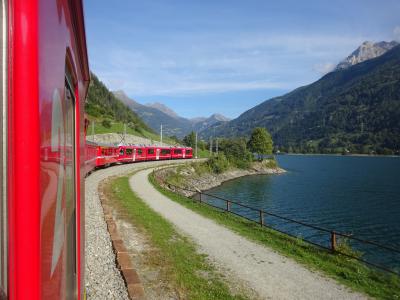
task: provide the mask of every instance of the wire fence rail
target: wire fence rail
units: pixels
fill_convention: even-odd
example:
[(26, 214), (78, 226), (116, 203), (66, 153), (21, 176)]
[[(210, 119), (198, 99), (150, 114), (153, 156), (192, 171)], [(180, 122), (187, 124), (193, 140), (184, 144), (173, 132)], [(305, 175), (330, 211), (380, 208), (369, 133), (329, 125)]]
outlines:
[[(400, 259), (400, 250), (390, 246), (384, 245), (371, 241), (356, 237), (352, 235), (310, 224), (260, 209), (255, 208), (242, 203), (200, 191), (200, 190), (193, 190), (165, 182), (154, 172), (153, 175), (159, 184), (168, 186), (171, 190), (176, 189), (192, 193), (192, 199), (201, 203), (227, 212), (253, 222), (258, 223), (261, 227), (265, 227), (300, 240), (329, 251), (332, 253), (337, 253), (356, 260), (400, 277), (400, 272), (386, 264), (373, 262), (363, 258), (360, 252), (356, 251), (346, 251), (342, 250), (340, 239), (359, 244), (365, 251), (372, 247), (393, 255)], [(286, 226), (295, 225), (303, 229), (308, 229), (314, 231), (314, 235), (307, 238), (277, 228), (277, 224), (285, 224)], [(321, 242), (325, 236), (325, 243)], [(219, 201), (220, 205), (214, 203)], [(244, 213), (243, 209), (248, 212)], [(284, 222), (280, 223), (275, 220)]]

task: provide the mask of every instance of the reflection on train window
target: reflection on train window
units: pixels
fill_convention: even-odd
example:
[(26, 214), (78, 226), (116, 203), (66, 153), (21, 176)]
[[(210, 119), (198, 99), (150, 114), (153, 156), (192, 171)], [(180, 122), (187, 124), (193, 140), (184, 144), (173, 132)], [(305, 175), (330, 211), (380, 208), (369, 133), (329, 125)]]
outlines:
[(148, 149), (148, 154), (154, 154), (154, 149)]
[(161, 152), (161, 154), (166, 155), (166, 154), (170, 154), (170, 150), (168, 149), (162, 149)]
[(63, 104), (65, 111), (65, 118), (64, 122), (65, 126), (65, 143), (64, 152), (65, 158), (64, 162), (65, 174), (65, 192), (66, 226), (66, 252), (65, 264), (67, 277), (66, 282), (67, 298), (71, 298), (76, 288), (76, 236), (76, 209), (75, 186), (75, 95), (72, 76), (67, 65), (66, 69), (64, 102)]
[(142, 149), (138, 149), (137, 152), (139, 155), (142, 155), (143, 152)]
[(174, 153), (177, 154), (182, 154), (182, 150), (180, 149), (175, 149)]
[(188, 148), (186, 151), (186, 154), (190, 154), (191, 152), (190, 148), (189, 150)]
[(127, 155), (131, 155), (133, 151), (131, 150), (133, 149), (126, 149), (126, 153)]
[(124, 153), (124, 149), (121, 149), (119, 153), (119, 155), (123, 155)]

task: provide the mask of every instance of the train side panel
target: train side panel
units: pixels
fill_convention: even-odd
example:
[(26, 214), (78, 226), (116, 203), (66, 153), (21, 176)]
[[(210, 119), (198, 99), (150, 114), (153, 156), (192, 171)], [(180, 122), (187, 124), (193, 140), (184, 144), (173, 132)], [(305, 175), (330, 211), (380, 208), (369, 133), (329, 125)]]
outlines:
[(8, 148), (9, 158), (7, 162), (8, 192), (8, 285), (7, 296), (9, 300), (32, 299), (63, 299), (75, 294), (80, 300), (83, 293), (82, 283), (84, 266), (83, 221), (80, 216), (84, 214), (84, 191), (82, 182), (84, 171), (84, 155), (83, 112), (89, 77), (81, 1), (16, 0), (3, 2), (8, 4), (8, 64)]

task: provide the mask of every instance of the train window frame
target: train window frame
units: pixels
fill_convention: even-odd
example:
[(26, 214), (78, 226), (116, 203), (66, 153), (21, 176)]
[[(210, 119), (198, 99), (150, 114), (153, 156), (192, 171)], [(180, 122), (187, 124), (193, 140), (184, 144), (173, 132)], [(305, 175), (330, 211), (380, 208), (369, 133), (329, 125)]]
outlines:
[(7, 15), (8, 1), (2, 1), (0, 17), (0, 31), (1, 35), (0, 48), (0, 98), (0, 109), (2, 116), (0, 123), (0, 130), (1, 134), (0, 139), (0, 188), (0, 298), (6, 298), (8, 293), (7, 289), (8, 283), (8, 219), (8, 206), (7, 201), (8, 197), (7, 186), (7, 174), (8, 168), (7, 164), (8, 156), (8, 128), (7, 124), (8, 120), (7, 115), (8, 117), (8, 90), (7, 85), (8, 81), (7, 74), (7, 61), (8, 55), (7, 48), (8, 40), (7, 31), (8, 17)]
[[(77, 187), (78, 181), (78, 167), (77, 144), (76, 146), (77, 138), (77, 121), (79, 121), (79, 117), (76, 110), (78, 105), (77, 101), (76, 88), (76, 74), (74, 71), (75, 69), (72, 62), (70, 50), (68, 47), (67, 52), (65, 68), (65, 80), (64, 89), (65, 87), (64, 97), (66, 97), (68, 91), (72, 101), (72, 143), (73, 147), (72, 151), (73, 155), (72, 171), (73, 177), (73, 197), (74, 207), (71, 218), (73, 218), (74, 224), (73, 222), (74, 237), (72, 240), (72, 248), (74, 249), (73, 262), (74, 260), (72, 278), (73, 282), (74, 290), (76, 290), (78, 284), (77, 280), (78, 262), (79, 251), (78, 246), (78, 234), (77, 211), (78, 207), (77, 204), (77, 200), (79, 196)], [(74, 295), (75, 291), (70, 291)], [(68, 223), (66, 225), (68, 228)], [(65, 237), (68, 239), (68, 236)], [(66, 98), (65, 101), (66, 104)]]
[(148, 148), (147, 154), (154, 154), (155, 152), (154, 148), (150, 148), (149, 150)]
[(126, 155), (131, 155), (133, 153), (133, 149), (127, 148), (126, 151)]
[(137, 149), (137, 153), (140, 155), (142, 155), (143, 151), (142, 149)]

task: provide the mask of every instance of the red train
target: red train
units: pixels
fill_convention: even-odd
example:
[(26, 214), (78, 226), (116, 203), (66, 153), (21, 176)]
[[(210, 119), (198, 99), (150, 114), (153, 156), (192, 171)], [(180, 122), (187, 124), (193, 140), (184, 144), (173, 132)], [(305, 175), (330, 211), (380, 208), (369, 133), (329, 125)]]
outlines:
[[(135, 146), (117, 147), (90, 143), (85, 141), (85, 129), (84, 102), (88, 89), (90, 77), (86, 44), (82, 0), (5, 0), (1, 2), (0, 36), (0, 112), (0, 224), (0, 299), (16, 300), (63, 299), (84, 299), (84, 194), (84, 176), (95, 168), (133, 161), (180, 158), (173, 154), (176, 148), (144, 147)], [(186, 157), (190, 157), (189, 149), (184, 152)]]
[(81, 0), (5, 0), (1, 2), (0, 92), (0, 108), (1, 112), (0, 131), (0, 184), (1, 188), (0, 205), (0, 298), (12, 300), (33, 299), (84, 299), (84, 179), (86, 168), (85, 156), (87, 152), (84, 133), (84, 103), (90, 78), (86, 45), (83, 12)]
[(117, 146), (102, 144), (98, 144), (91, 142), (87, 142), (86, 147), (86, 156), (85, 171), (87, 174), (97, 168), (101, 168), (116, 164), (160, 160), (183, 159), (188, 159), (193, 158), (193, 150), (189, 147), (172, 147), (150, 146), (137, 145)]

